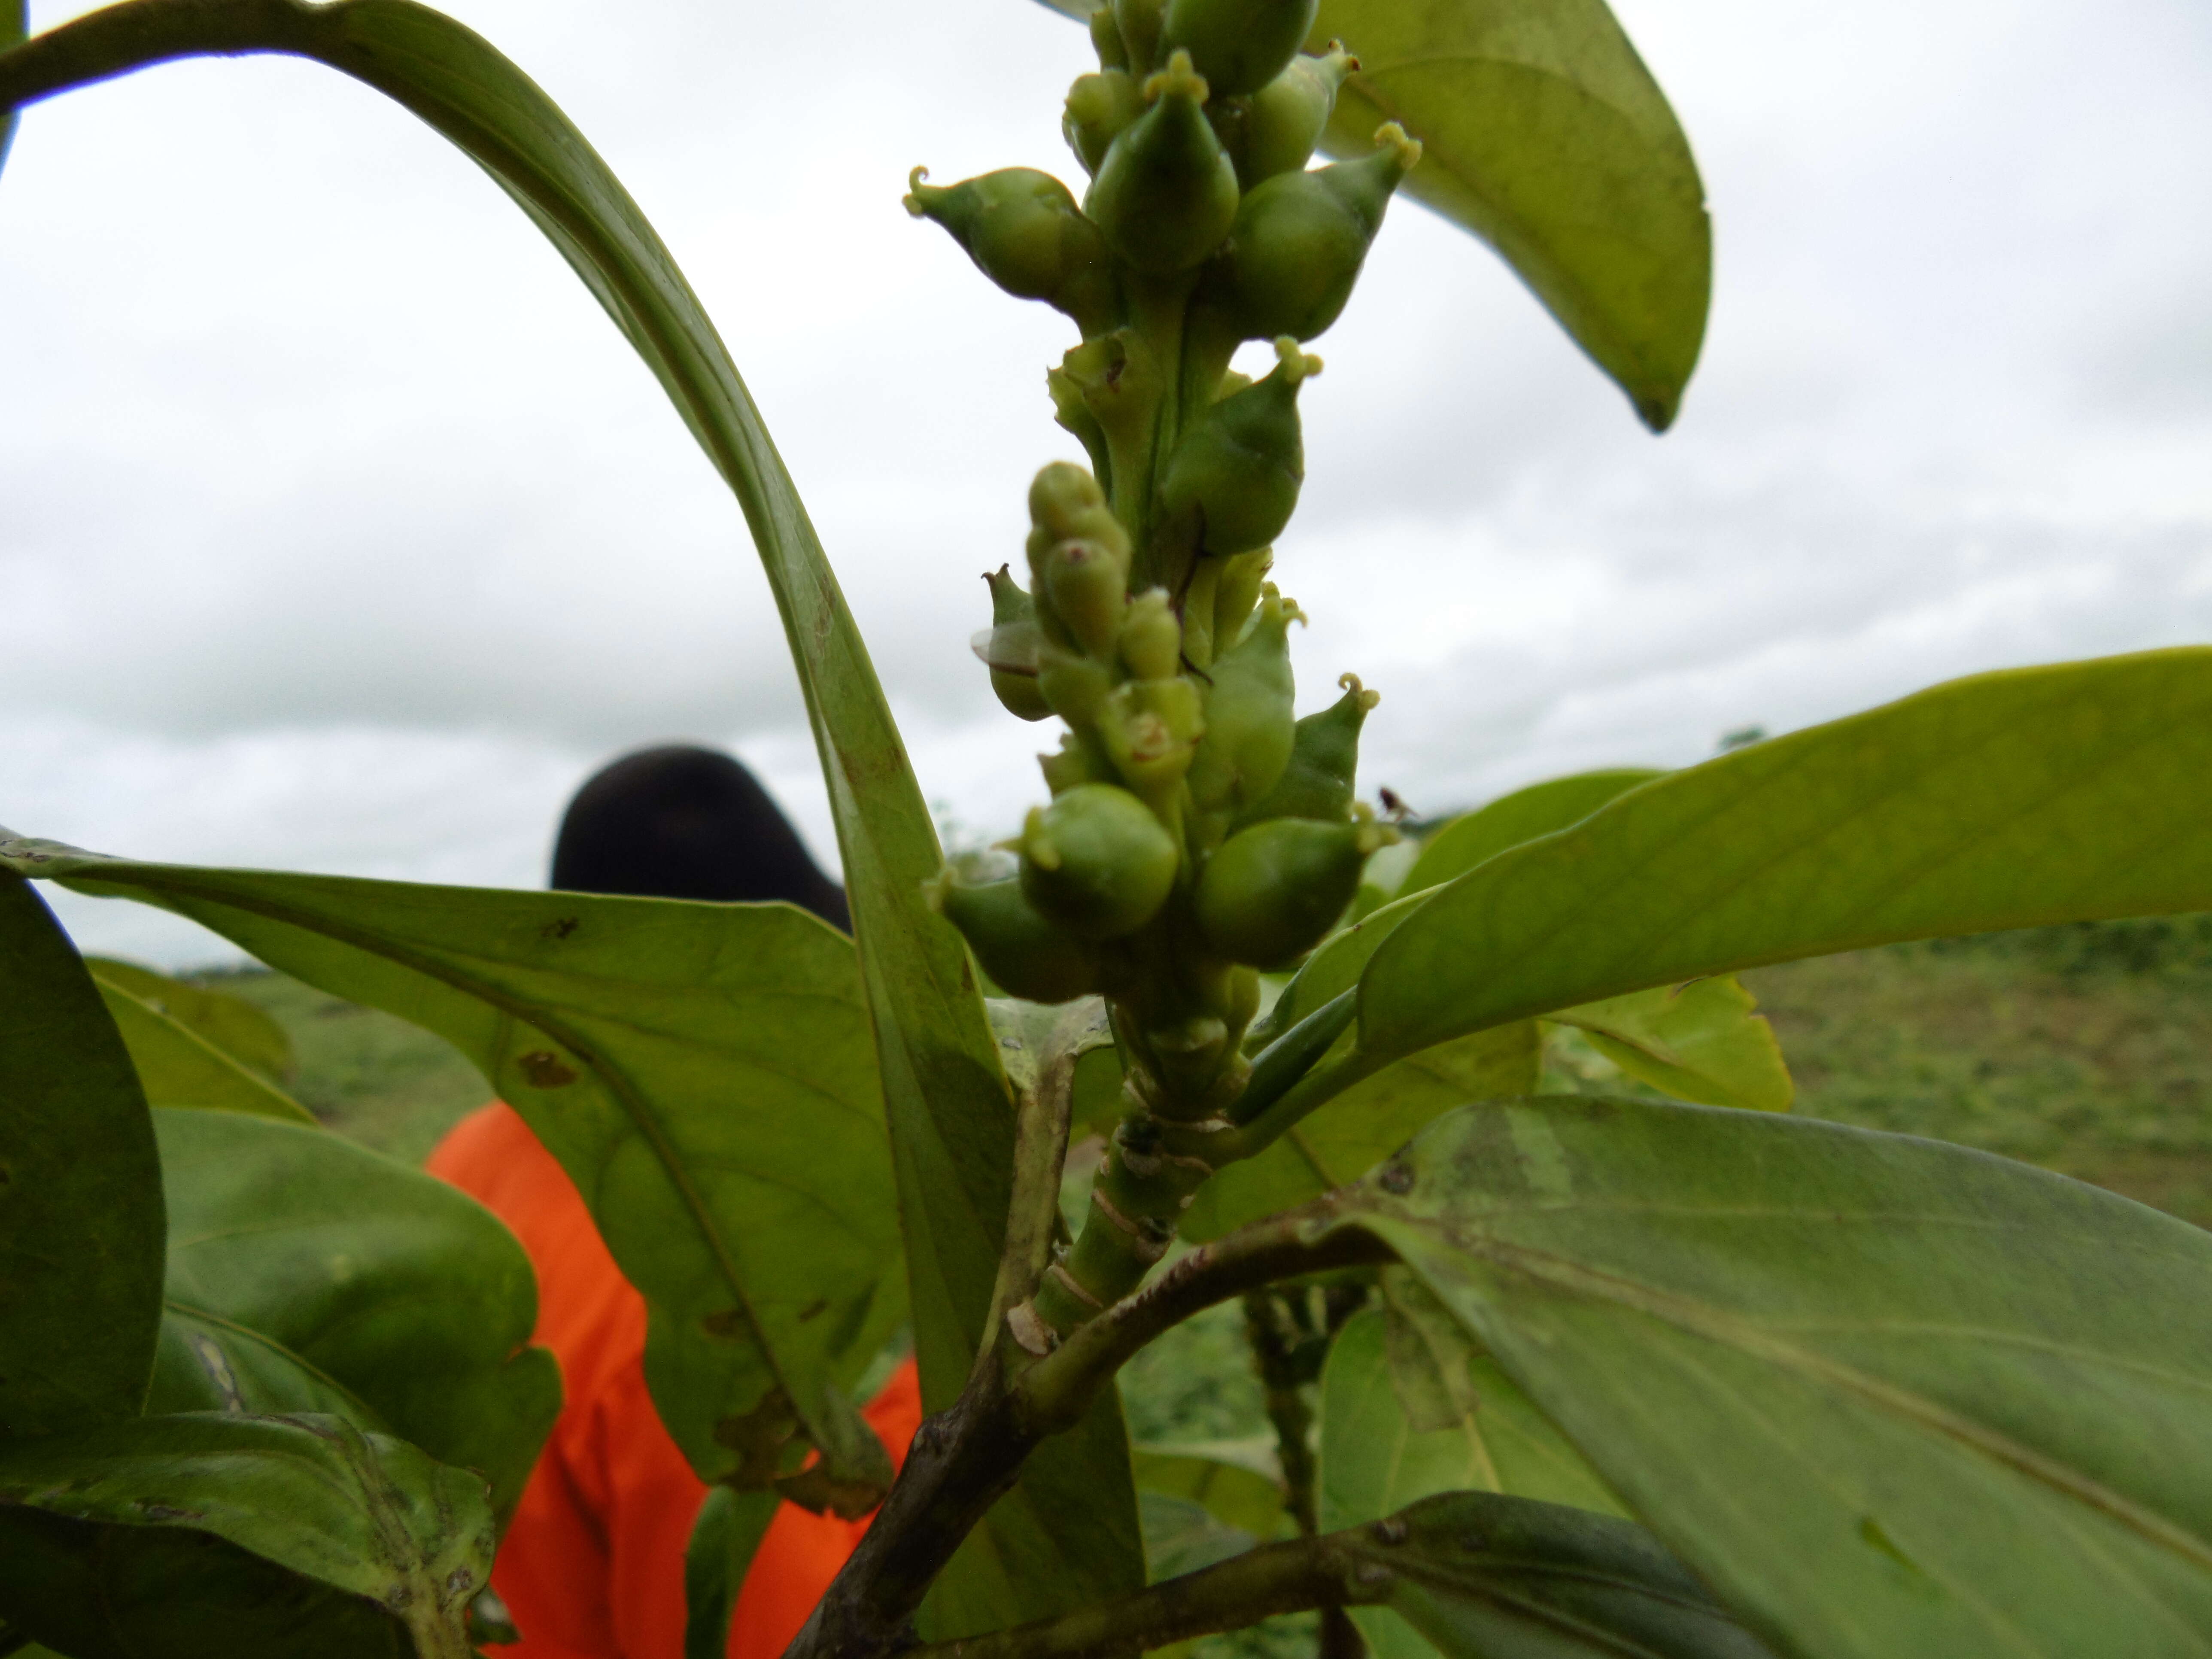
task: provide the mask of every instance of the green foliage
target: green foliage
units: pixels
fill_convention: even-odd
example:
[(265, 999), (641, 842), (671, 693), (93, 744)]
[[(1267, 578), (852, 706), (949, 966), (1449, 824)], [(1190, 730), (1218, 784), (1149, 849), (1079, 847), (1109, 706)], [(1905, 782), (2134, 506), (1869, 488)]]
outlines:
[(1980, 1651), (2154, 1653), (2212, 1618), (2212, 1471), (2204, 1462), (2212, 1334), (2200, 1290), (2212, 1265), (2212, 1237), (2062, 1178), (1939, 1144), (1759, 1114), (1586, 1099), (1552, 1099), (1452, 1115), (1358, 1188), (1346, 1213), (1392, 1248), (1647, 1523), (1752, 1622), (1815, 1656)]
[(401, 1659), (410, 1642), (417, 1659), (466, 1659), (465, 1608), (489, 1578), (495, 1535), (481, 1480), (436, 1463), (413, 1447), (325, 1415), (246, 1418), (216, 1413), (131, 1419), (0, 1446), (0, 1598), (24, 1632), (77, 1659), (215, 1659), (244, 1651), (283, 1659)]
[(228, 1114), (156, 1111), (170, 1227), (161, 1335), (146, 1408), (150, 1413), (324, 1413), (410, 1442), (442, 1463), (472, 1469), (489, 1483), (495, 1513), (510, 1514), (562, 1401), (561, 1374), (550, 1351), (528, 1346), (538, 1310), (530, 1264), (511, 1235), (473, 1200), (444, 1183), (318, 1131)]
[[(121, 964), (88, 963), (150, 1105), (238, 1112), (308, 1124), (315, 1122), (308, 1110), (205, 1032), (206, 1026), (179, 1018), (169, 1011), (179, 1003), (169, 996), (147, 997), (127, 988), (132, 984), (149, 991), (161, 988), (146, 982), (161, 975), (125, 978), (114, 970)], [(260, 1012), (232, 998), (219, 999), (257, 1017)], [(195, 988), (173, 981), (166, 982), (188, 993)]]
[(687, 1547), (684, 1576), (687, 1614), (684, 1638), (684, 1659), (725, 1659), (731, 1620), (747, 1571), (780, 1505), (774, 1493), (737, 1492), (726, 1486), (712, 1488), (699, 1510)]
[(161, 1177), (148, 1106), (96, 988), (46, 906), (18, 873), (0, 874), (0, 1445), (13, 1437), (54, 1434), (136, 1415), (143, 1398), (159, 1322), (163, 1233)]
[(152, 1007), (157, 1013), (181, 1026), (239, 1065), (275, 1085), (287, 1082), (297, 1062), (291, 1039), (281, 1024), (269, 1012), (246, 998), (211, 986), (174, 978), (130, 963), (106, 957), (90, 957), (86, 962), (95, 980)]

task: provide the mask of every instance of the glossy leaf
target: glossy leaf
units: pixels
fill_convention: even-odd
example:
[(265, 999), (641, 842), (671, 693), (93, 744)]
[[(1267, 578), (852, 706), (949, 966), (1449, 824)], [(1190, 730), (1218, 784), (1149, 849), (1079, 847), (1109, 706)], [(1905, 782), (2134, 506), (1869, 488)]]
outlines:
[(96, 988), (59, 925), (26, 880), (0, 869), (0, 1438), (55, 1433), (137, 1414), (144, 1396), (160, 1319), (163, 1237), (161, 1178), (149, 1112), (131, 1065)]
[(1446, 883), (1510, 848), (1574, 824), (1627, 791), (1664, 775), (1648, 769), (1612, 769), (1569, 775), (1525, 787), (1456, 817), (1428, 836), (1396, 893), (1402, 897)]
[[(1380, 124), (1395, 119), (1424, 143), (1424, 158), (1401, 188), (1492, 246), (1656, 431), (1670, 424), (1702, 345), (1711, 290), (1711, 227), (1689, 143), (1660, 89), (1602, 0), (1322, 0), (1307, 49), (1318, 52), (1341, 38), (1362, 64), (1340, 94), (1323, 143), (1335, 155), (1368, 155)], [(1053, 9), (1081, 19), (1095, 9), (1089, 0), (1044, 0)]]
[(844, 1397), (902, 1316), (896, 1215), (869, 1038), (849, 939), (789, 905), (733, 906), (550, 893), (482, 890), (131, 863), (18, 841), (0, 854), (93, 890), (158, 902), (230, 939), (257, 958), (322, 989), (409, 1018), (451, 1041), (525, 1118), (583, 1194), (617, 1262), (648, 1304), (646, 1375), (664, 1422), (702, 1479), (744, 1478), (757, 1481), (779, 1473), (775, 1439), (793, 1407), (810, 1436), (835, 1443), (860, 1419)]
[(153, 1002), (142, 1000), (111, 980), (104, 966), (94, 968), (94, 979), (127, 1050), (149, 1105), (245, 1113), (313, 1126), (317, 1121), (305, 1107)]
[(739, 1492), (724, 1486), (709, 1491), (698, 1512), (686, 1550), (684, 1573), (686, 1610), (684, 1659), (724, 1659), (727, 1652), (731, 1620), (751, 1561), (781, 1502), (774, 1492)]
[(159, 1012), (186, 1028), (235, 1061), (274, 1083), (284, 1082), (295, 1066), (290, 1037), (274, 1018), (245, 998), (167, 975), (134, 963), (103, 957), (88, 957), (88, 965), (96, 979), (154, 1006)]
[(2212, 815), (2204, 811), (2203, 779), (2212, 775), (2212, 650), (2194, 647), (1965, 678), (1846, 720), (1751, 745), (1638, 787), (1568, 830), (1509, 850), (1434, 893), (1373, 953), (1361, 981), (1360, 1046), (1377, 1063), (1486, 1027), (1648, 987), (1894, 940), (2081, 920), (2212, 908)]
[[(0, 63), (0, 106), (9, 106), (166, 58), (206, 52), (281, 52), (319, 60), (390, 95), (459, 146), (500, 183), (561, 252), (656, 376), (744, 510), (786, 628), (823, 767), (856, 932), (892, 1147), (925, 1405), (937, 1410), (957, 1394), (988, 1311), (1007, 1207), (1013, 1115), (963, 944), (922, 902), (921, 884), (942, 861), (933, 823), (859, 633), (795, 489), (721, 340), (670, 254), (623, 186), (549, 97), (489, 44), (447, 17), (405, 0), (202, 0), (191, 6), (131, 0), (47, 33)], [(951, 1571), (956, 1585), (995, 1533), (1022, 1564), (1012, 1602), (979, 1589), (996, 1623), (1060, 1610), (1140, 1583), (1142, 1568), (1118, 1407), (1107, 1398), (1084, 1434), (1057, 1438), (1026, 1466), (1022, 1488), (1039, 1491), (1032, 1515), (985, 1524)]]
[(1626, 1073), (1675, 1097), (1699, 1103), (1778, 1111), (1790, 1109), (1795, 1088), (1771, 1024), (1754, 1012), (1756, 1000), (1733, 975), (1722, 975), (1675, 986), (1661, 987), (1555, 1012), (1551, 1020), (1582, 1030), (1594, 1048)]
[(329, 1133), (233, 1114), (156, 1111), (170, 1231), (161, 1341), (147, 1407), (152, 1413), (224, 1410), (256, 1413), (325, 1413), (410, 1441), (441, 1463), (474, 1470), (490, 1482), (495, 1514), (509, 1514), (562, 1402), (560, 1369), (550, 1351), (529, 1346), (538, 1304), (530, 1261), (497, 1218), (455, 1188)]
[(1264, 1542), (1273, 1536), (1285, 1518), (1285, 1495), (1271, 1436), (1244, 1441), (1140, 1444), (1132, 1449), (1132, 1469), (1139, 1492), (1158, 1493), (1198, 1504), (1218, 1522)]
[(416, 1448), (329, 1417), (256, 1418), (198, 1413), (125, 1420), (64, 1436), (0, 1444), (0, 1606), (21, 1629), (77, 1659), (213, 1659), (229, 1655), (404, 1658), (410, 1637), (416, 1659), (466, 1659), (465, 1609), (489, 1577), (495, 1537), (482, 1483), (474, 1474), (440, 1466)]
[(1182, 1236), (1194, 1241), (1210, 1240), (1237, 1226), (1302, 1203), (1357, 1179), (1440, 1115), (1471, 1102), (1531, 1094), (1540, 1086), (1541, 1052), (1536, 1022), (1523, 1021), (1423, 1050), (1356, 1084), (1305, 1118), (1255, 1157), (1225, 1166), (1200, 1188), (1185, 1217)]
[(1765, 1114), (1571, 1097), (1453, 1114), (1347, 1198), (1349, 1214), (1388, 1243), (1645, 1522), (1756, 1627), (1815, 1659), (1918, 1654), (2177, 1655), (2212, 1644), (2212, 1236), (2094, 1188), (1956, 1146)]
[(1456, 1492), (1430, 1498), (1357, 1534), (1355, 1580), (1388, 1585), (1382, 1606), (1405, 1620), (1448, 1659), (1771, 1659), (1769, 1650), (1740, 1626), (1701, 1584), (1640, 1526), (1585, 1510), (1491, 1493)]

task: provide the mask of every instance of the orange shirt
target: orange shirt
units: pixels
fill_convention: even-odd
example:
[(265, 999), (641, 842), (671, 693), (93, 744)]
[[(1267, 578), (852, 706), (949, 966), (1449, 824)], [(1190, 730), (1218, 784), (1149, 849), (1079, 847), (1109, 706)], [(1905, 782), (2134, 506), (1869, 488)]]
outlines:
[[(510, 1608), (522, 1641), (496, 1650), (506, 1659), (681, 1659), (685, 1615), (683, 1554), (705, 1491), (659, 1421), (647, 1393), (642, 1368), (646, 1307), (612, 1261), (572, 1182), (510, 1107), (494, 1102), (459, 1123), (427, 1160), (426, 1169), (482, 1201), (514, 1231), (536, 1268), (540, 1299), (535, 1340), (558, 1357), (566, 1388), (564, 1407), (523, 1495), (495, 1564), (491, 1583)], [(866, 1527), (783, 1504), (769, 1528), (736, 1602), (728, 1651), (733, 1659), (776, 1659), (798, 1632)], [(863, 1413), (900, 1464), (921, 1417), (918, 1379), (910, 1358)]]

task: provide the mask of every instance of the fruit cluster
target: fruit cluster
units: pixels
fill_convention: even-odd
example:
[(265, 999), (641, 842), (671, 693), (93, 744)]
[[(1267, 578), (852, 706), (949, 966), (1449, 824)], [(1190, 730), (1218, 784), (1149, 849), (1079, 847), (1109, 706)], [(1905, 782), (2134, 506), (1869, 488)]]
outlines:
[[(1108, 998), (1133, 1108), (1101, 1186), (1125, 1255), (1150, 1261), (1205, 1164), (1146, 1150), (1147, 1125), (1194, 1129), (1224, 1121), (1250, 1072), (1240, 1044), (1260, 1005), (1260, 971), (1285, 968), (1326, 935), (1353, 897), (1365, 858), (1395, 833), (1352, 796), (1359, 729), (1377, 697), (1349, 675), (1334, 707), (1294, 721), (1287, 629), (1302, 614), (1266, 577), (1304, 481), (1298, 396), (1322, 363), (1300, 348), (1340, 314), (1395, 187), (1421, 149), (1393, 123), (1366, 156), (1308, 169), (1353, 58), (1340, 45), (1303, 56), (1316, 0), (1114, 0), (1091, 18), (1100, 69), (1073, 83), (1062, 129), (1091, 181), (1083, 202), (1048, 173), (1010, 168), (940, 189), (915, 171), (906, 206), (947, 228), (982, 271), (1011, 294), (1048, 302), (1073, 319), (1083, 338), (1047, 376), (1058, 421), (1083, 443), (1091, 465), (1048, 465), (1030, 488), (1026, 589), (1006, 565), (989, 577), (993, 623), (975, 641), (1001, 702), (1021, 719), (1066, 721), (1059, 751), (1041, 758), (1052, 802), (1032, 811), (1017, 842), (1018, 875), (972, 884), (946, 870), (932, 884), (931, 901), (965, 936), (984, 972), (1011, 994), (1048, 1003), (1097, 993)], [(1084, 1261), (1095, 1226), (1055, 1277), (1062, 1307), (1045, 1322), (1058, 1328), (1114, 1289), (1111, 1263)], [(1230, 368), (1239, 345), (1272, 342), (1275, 366), (1256, 382)]]

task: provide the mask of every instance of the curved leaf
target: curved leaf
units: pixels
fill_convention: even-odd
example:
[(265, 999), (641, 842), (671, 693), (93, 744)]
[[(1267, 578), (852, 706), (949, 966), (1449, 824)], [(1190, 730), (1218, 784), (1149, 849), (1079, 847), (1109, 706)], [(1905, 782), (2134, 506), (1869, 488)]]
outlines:
[(1356, 1583), (1385, 1586), (1378, 1605), (1403, 1619), (1449, 1659), (1772, 1659), (1645, 1529), (1623, 1520), (1565, 1506), (1486, 1492), (1464, 1492), (1431, 1497), (1346, 1538)]
[(480, 1479), (437, 1464), (415, 1448), (331, 1417), (256, 1418), (201, 1413), (126, 1420), (64, 1436), (0, 1445), (0, 1607), (23, 1632), (79, 1659), (218, 1659), (218, 1656), (404, 1656), (410, 1637), (416, 1659), (466, 1659), (465, 1608), (489, 1579), (495, 1535)]
[[(139, 864), (16, 841), (0, 855), (92, 890), (157, 902), (224, 935), (259, 959), (324, 990), (405, 1017), (453, 1042), (529, 1123), (583, 1194), (617, 1262), (648, 1304), (646, 1375), (662, 1419), (702, 1479), (763, 1484), (778, 1475), (793, 1419), (832, 1461), (860, 1419), (845, 1396), (902, 1317), (896, 1218), (872, 1056), (849, 939), (790, 905), (735, 905), (464, 889)], [(870, 1436), (881, 1469), (831, 1470), (860, 1483), (888, 1478), (888, 1461)]]
[(1632, 994), (1555, 1012), (1548, 1019), (1582, 1030), (1595, 1049), (1632, 1076), (1676, 1097), (1698, 1103), (1778, 1111), (1789, 1110), (1794, 1098), (1794, 1085), (1769, 1022), (1755, 1013), (1756, 1000), (1733, 975), (1723, 975)]
[(562, 1402), (559, 1367), (549, 1351), (528, 1346), (537, 1317), (537, 1291), (527, 1256), (496, 1218), (457, 1188), (330, 1134), (232, 1114), (156, 1111), (170, 1226), (164, 1320), (149, 1412), (329, 1413), (411, 1442), (442, 1464), (472, 1469), (489, 1481), (495, 1515), (510, 1513)]
[(2212, 1236), (2095, 1188), (1966, 1149), (1773, 1115), (1571, 1097), (1454, 1114), (1345, 1198), (1347, 1218), (1382, 1237), (1654, 1530), (1754, 1626), (1801, 1655), (1862, 1659), (1915, 1654), (2176, 1656), (2212, 1648)]
[(1375, 951), (1360, 981), (1360, 1048), (1375, 1065), (1472, 1030), (1648, 987), (1893, 940), (2212, 907), (2212, 815), (2204, 811), (2203, 780), (2212, 774), (2212, 649), (2194, 647), (1964, 678), (1855, 717), (1746, 747), (1637, 788), (1572, 828), (1504, 853), (1431, 895)]
[(775, 1492), (740, 1492), (720, 1485), (710, 1489), (697, 1514), (686, 1549), (684, 1576), (686, 1609), (684, 1659), (724, 1659), (728, 1650), (730, 1625), (738, 1598), (753, 1559), (781, 1502)]
[(166, 975), (134, 963), (107, 957), (90, 957), (87, 964), (96, 979), (149, 1005), (240, 1065), (273, 1083), (285, 1082), (295, 1066), (290, 1036), (272, 1016), (244, 998)]
[(94, 979), (127, 1050), (149, 1105), (237, 1112), (313, 1126), (318, 1121), (308, 1109), (153, 1002), (140, 999), (114, 981), (105, 964), (93, 968)]
[(1650, 769), (1611, 769), (1563, 776), (1518, 789), (1451, 820), (1424, 840), (1419, 855), (1397, 890), (1401, 897), (1449, 882), (1510, 848), (1577, 823), (1632, 788), (1664, 775)]
[(26, 880), (0, 869), (0, 1438), (48, 1434), (137, 1414), (143, 1400), (160, 1317), (163, 1242), (161, 1179), (148, 1109), (125, 1048), (97, 990), (64, 932)]
[(1285, 1495), (1272, 1436), (1249, 1441), (1139, 1444), (1132, 1449), (1132, 1469), (1139, 1490), (1195, 1503), (1222, 1524), (1264, 1542), (1275, 1535), (1285, 1518)]
[[(1014, 1115), (963, 944), (923, 903), (921, 884), (942, 862), (934, 828), (856, 627), (798, 495), (719, 336), (667, 250), (619, 182), (544, 93), (479, 37), (443, 15), (405, 0), (125, 0), (0, 55), (0, 108), (168, 58), (205, 52), (280, 52), (315, 58), (387, 94), (455, 143), (493, 176), (562, 252), (654, 374), (744, 510), (776, 599), (807, 702), (837, 829), (893, 1151), (925, 1406), (947, 1406), (965, 1379), (991, 1301), (1009, 1197)], [(1023, 1561), (1011, 1602), (997, 1589), (978, 1589), (997, 1622), (1049, 1613), (1141, 1583), (1142, 1565), (1118, 1406), (1104, 1396), (1082, 1435), (1057, 1437), (1029, 1462), (1021, 1483), (1039, 1494), (1022, 1519), (982, 1527), (951, 1572), (954, 1589), (992, 1538)]]

